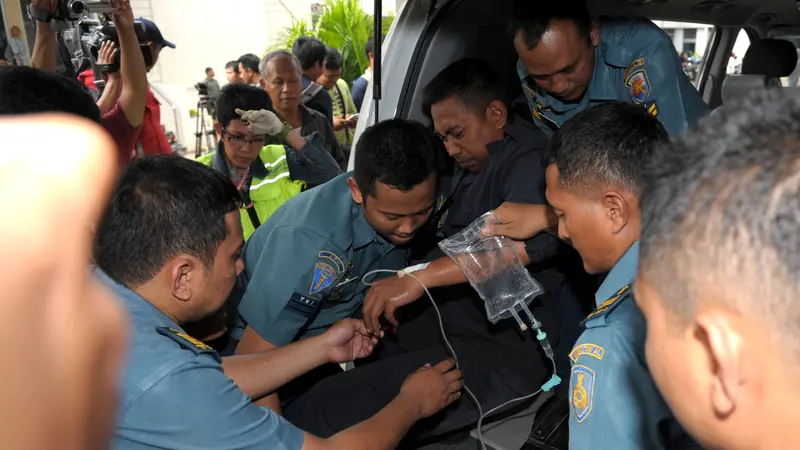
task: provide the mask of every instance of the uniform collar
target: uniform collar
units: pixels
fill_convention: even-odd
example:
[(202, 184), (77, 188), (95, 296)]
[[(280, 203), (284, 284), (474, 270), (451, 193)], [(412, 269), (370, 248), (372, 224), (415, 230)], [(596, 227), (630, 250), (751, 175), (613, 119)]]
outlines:
[[(224, 143), (220, 139), (212, 163), (214, 168), (221, 173), (227, 176), (229, 173), (229, 168), (224, 156)], [(249, 175), (251, 175), (255, 178), (262, 179), (266, 178), (269, 172), (268, 170), (259, 157), (257, 157), (250, 166), (249, 171)]]
[(595, 65), (592, 77), (583, 100), (579, 103), (583, 104), (586, 100), (590, 101), (597, 100), (601, 101), (616, 100), (616, 94), (609, 71), (613, 69), (609, 65), (609, 58), (614, 59), (614, 51), (610, 49), (606, 42), (602, 41), (602, 28), (601, 31), (601, 39), (600, 43), (595, 49)]
[(614, 266), (598, 290), (595, 296), (596, 303), (598, 306), (608, 299), (612, 297), (621, 289), (632, 282), (635, 276), (638, 267), (639, 253), (639, 244), (638, 241), (632, 245)]
[(144, 318), (155, 327), (167, 327), (177, 329), (183, 331), (181, 327), (166, 315), (150, 303), (136, 293), (125, 286), (121, 285), (106, 274), (99, 268), (94, 268), (94, 277), (113, 292), (117, 298), (123, 302), (134, 320)]
[(379, 235), (366, 219), (363, 211), (363, 207), (353, 202), (351, 209), (351, 221), (353, 229), (353, 249), (360, 249), (374, 242), (382, 246), (394, 246), (392, 244)]

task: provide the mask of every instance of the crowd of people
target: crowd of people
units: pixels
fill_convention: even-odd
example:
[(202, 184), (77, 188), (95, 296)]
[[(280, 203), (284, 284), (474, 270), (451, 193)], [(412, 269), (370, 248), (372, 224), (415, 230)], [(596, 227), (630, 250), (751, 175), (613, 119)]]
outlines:
[[(160, 119), (145, 77), (163, 49), (175, 47), (150, 20), (135, 19), (129, 0), (115, 0), (114, 37), (99, 51), (102, 61), (120, 63), (99, 81), (83, 72), (77, 81), (55, 73), (54, 0), (33, 0), (38, 27), (31, 67), (0, 67), (0, 129), (8, 130), (11, 144), (0, 164), (0, 196), (9, 212), (0, 219), (0, 285), (2, 357), (13, 364), (1, 389), (0, 430), (18, 449), (151, 448), (381, 449), (463, 444), (484, 411), (562, 382), (547, 409), (568, 411), (569, 447), (579, 449), (785, 448), (794, 424), (798, 271), (795, 242), (800, 227), (799, 174), (800, 96), (777, 89), (755, 93), (712, 114), (683, 71), (668, 35), (646, 19), (593, 20), (582, 0), (542, 3), (518, 0), (509, 21), (520, 85), (531, 114), (515, 113), (498, 69), (476, 57), (452, 62), (418, 91), (431, 126), (402, 118), (368, 126), (350, 150), (361, 81), (350, 90), (340, 79), (342, 56), (313, 37), (298, 38), (291, 49), (244, 56), (226, 66), (229, 84), (220, 89), (210, 68), (205, 79), (214, 98), (216, 150), (193, 160), (164, 151), (153, 125)], [(488, 322), (484, 305), (457, 264), (436, 246), (490, 211), (493, 218), (482, 234), (512, 238), (519, 259), (545, 290), (530, 306), (543, 327), (538, 336), (510, 321)], [(62, 148), (45, 158), (30, 149), (49, 148), (55, 135)], [(354, 171), (343, 173), (349, 151), (354, 151)], [(438, 308), (423, 300), (429, 291)], [(47, 179), (32, 184), (31, 173)]]

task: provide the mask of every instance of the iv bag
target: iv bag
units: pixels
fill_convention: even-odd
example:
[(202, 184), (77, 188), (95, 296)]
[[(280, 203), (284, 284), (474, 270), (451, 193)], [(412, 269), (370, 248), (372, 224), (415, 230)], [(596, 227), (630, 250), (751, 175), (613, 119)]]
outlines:
[(493, 323), (505, 318), (517, 316), (517, 311), (528, 310), (527, 306), (535, 297), (544, 293), (544, 289), (529, 273), (520, 260), (514, 248), (515, 242), (507, 237), (487, 237), (480, 232), (492, 217), (492, 211), (477, 219), (462, 231), (440, 242), (439, 246), (448, 257), (455, 261), (479, 295), (484, 301), (488, 319)]

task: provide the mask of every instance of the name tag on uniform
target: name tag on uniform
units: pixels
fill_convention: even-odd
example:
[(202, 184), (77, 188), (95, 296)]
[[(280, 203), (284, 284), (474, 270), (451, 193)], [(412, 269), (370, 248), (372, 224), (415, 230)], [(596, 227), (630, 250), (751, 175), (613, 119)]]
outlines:
[(291, 297), (285, 308), (286, 309), (297, 313), (305, 317), (309, 317), (315, 313), (319, 305), (320, 301), (302, 295), (295, 292)]

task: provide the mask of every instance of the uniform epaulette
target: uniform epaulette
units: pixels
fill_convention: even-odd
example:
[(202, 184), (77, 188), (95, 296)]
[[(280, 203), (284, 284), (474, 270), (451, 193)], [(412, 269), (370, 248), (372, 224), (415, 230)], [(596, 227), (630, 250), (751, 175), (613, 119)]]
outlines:
[(217, 358), (215, 350), (210, 346), (195, 338), (190, 336), (184, 332), (170, 327), (158, 327), (157, 332), (162, 335), (168, 337), (179, 344), (183, 348), (191, 351), (197, 355), (209, 353), (214, 355)]
[(606, 316), (612, 311), (630, 294), (631, 284), (629, 284), (620, 289), (612, 296), (599, 305), (596, 310), (587, 316), (582, 323), (583, 324), (595, 318)]

